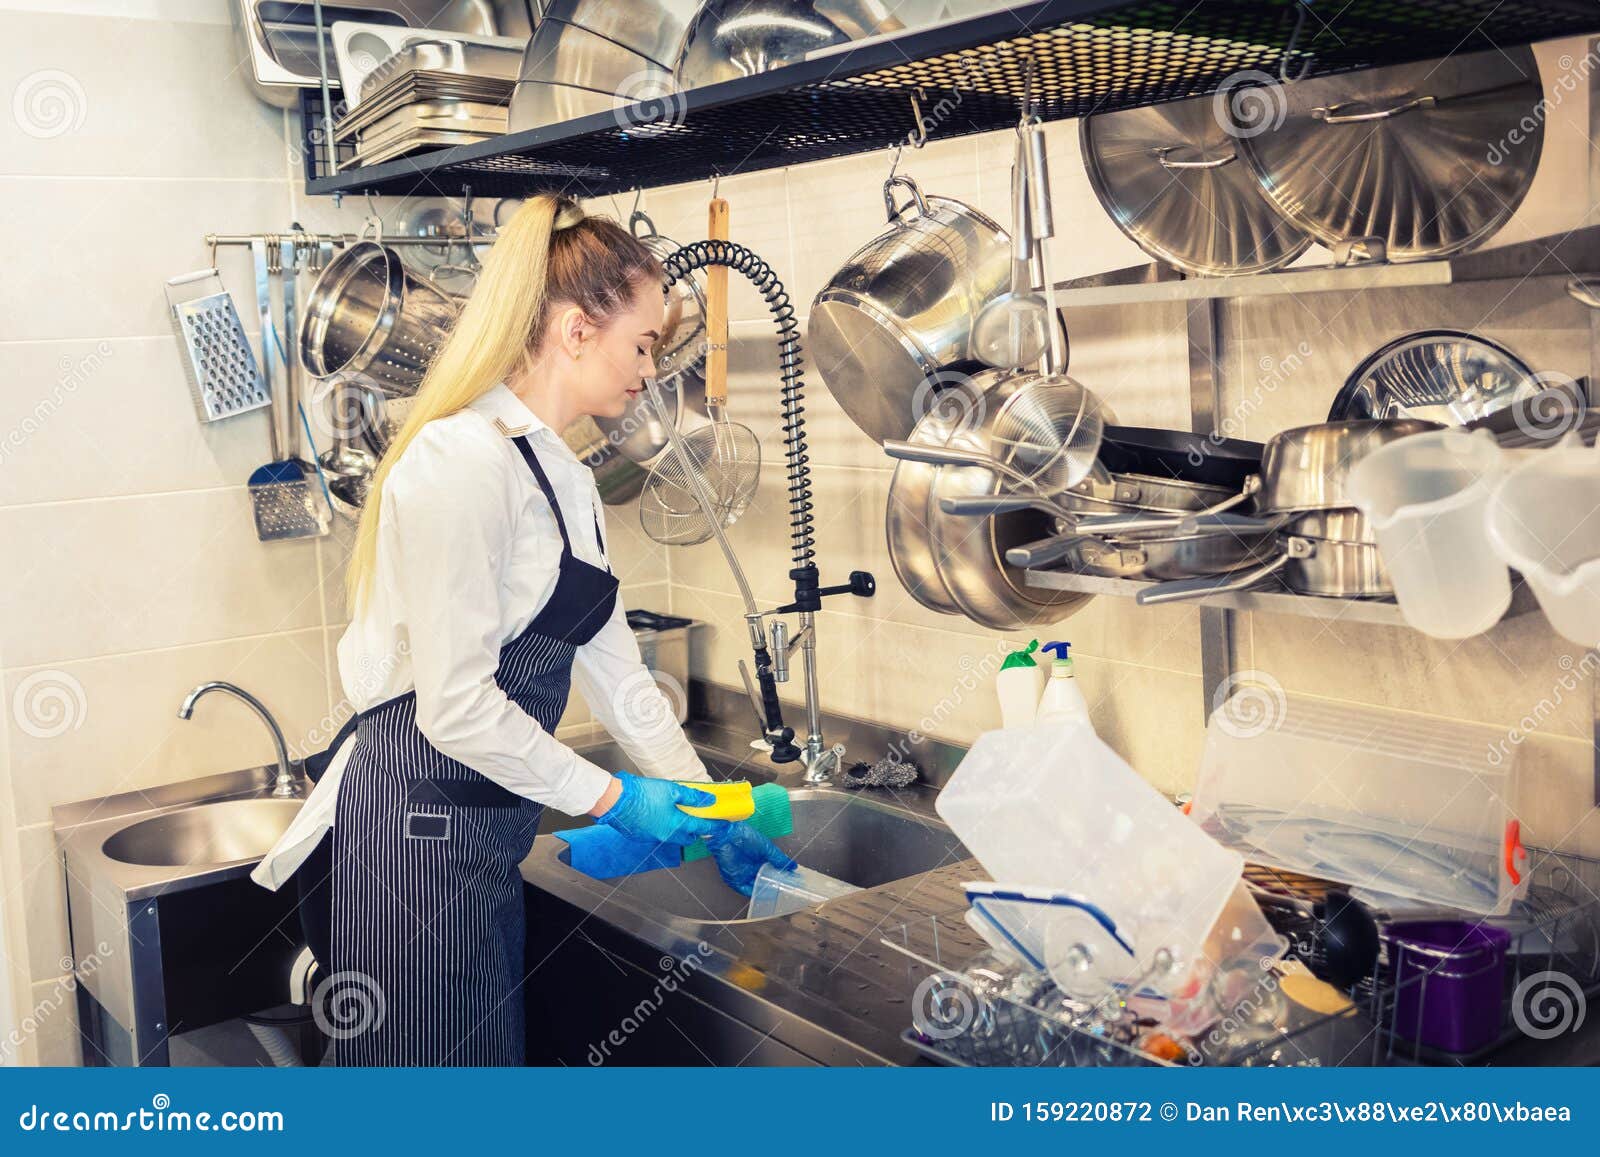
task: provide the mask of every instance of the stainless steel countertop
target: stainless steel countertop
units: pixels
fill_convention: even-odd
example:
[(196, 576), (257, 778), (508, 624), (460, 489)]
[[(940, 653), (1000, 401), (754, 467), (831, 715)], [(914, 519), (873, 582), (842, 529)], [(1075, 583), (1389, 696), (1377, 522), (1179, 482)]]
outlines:
[[(737, 1018), (828, 1064), (905, 1064), (919, 1056), (899, 1035), (911, 1025), (911, 1000), (925, 970), (880, 942), (909, 923), (954, 910), (964, 904), (961, 882), (985, 876), (975, 860), (966, 859), (830, 901), (820, 907), (778, 918), (724, 921), (696, 920), (663, 914), (631, 899), (611, 881), (594, 879), (559, 862), (565, 844), (552, 835), (541, 835), (521, 867), (524, 881), (647, 945), (654, 955), (702, 958), (689, 991)], [(765, 757), (730, 756), (726, 734), (691, 726), (689, 735), (703, 755), (720, 769), (782, 784), (800, 797), (815, 794), (850, 797), (853, 806), (893, 809), (945, 830), (932, 807), (938, 791), (921, 785), (899, 790), (803, 787), (797, 770), (778, 774)]]

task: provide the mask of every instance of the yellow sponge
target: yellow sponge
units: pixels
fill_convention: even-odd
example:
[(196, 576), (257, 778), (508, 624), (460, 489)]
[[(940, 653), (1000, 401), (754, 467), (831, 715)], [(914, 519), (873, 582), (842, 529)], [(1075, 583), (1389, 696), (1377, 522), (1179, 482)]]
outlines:
[(683, 786), (707, 792), (715, 796), (717, 801), (712, 804), (698, 806), (678, 804), (679, 809), (689, 815), (707, 819), (738, 821), (749, 819), (756, 812), (751, 783), (747, 781), (717, 782), (678, 781)]
[[(751, 795), (755, 812), (747, 821), (765, 836), (774, 840), (791, 835), (794, 829), (791, 801), (787, 790), (777, 783), (766, 783), (752, 789)], [(710, 855), (706, 843), (702, 840), (687, 845), (683, 850), (683, 863), (689, 863)]]

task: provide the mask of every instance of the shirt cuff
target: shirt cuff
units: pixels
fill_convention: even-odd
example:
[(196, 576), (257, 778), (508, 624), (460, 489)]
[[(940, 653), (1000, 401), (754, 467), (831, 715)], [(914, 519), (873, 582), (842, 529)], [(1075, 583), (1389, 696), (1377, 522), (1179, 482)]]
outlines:
[(554, 795), (550, 804), (558, 810), (572, 816), (587, 815), (610, 786), (613, 774), (584, 758), (575, 754), (572, 769), (566, 781)]

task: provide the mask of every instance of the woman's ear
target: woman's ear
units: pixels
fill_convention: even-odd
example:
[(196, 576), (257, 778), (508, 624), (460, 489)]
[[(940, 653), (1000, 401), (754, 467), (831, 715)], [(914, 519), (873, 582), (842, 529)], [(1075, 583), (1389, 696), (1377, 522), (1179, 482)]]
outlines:
[(582, 310), (574, 305), (563, 309), (556, 319), (555, 331), (564, 351), (569, 357), (576, 358), (580, 356), (584, 345), (590, 336), (590, 325)]

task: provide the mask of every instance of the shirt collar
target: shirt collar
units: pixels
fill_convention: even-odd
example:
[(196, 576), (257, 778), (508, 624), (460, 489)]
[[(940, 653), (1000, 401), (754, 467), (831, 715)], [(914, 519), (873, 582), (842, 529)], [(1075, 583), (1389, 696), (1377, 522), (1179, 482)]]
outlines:
[(497, 383), (472, 403), (471, 407), (487, 417), (500, 432), (509, 439), (525, 435), (544, 445), (566, 451), (565, 457), (577, 461), (561, 436), (545, 423), (504, 383)]

